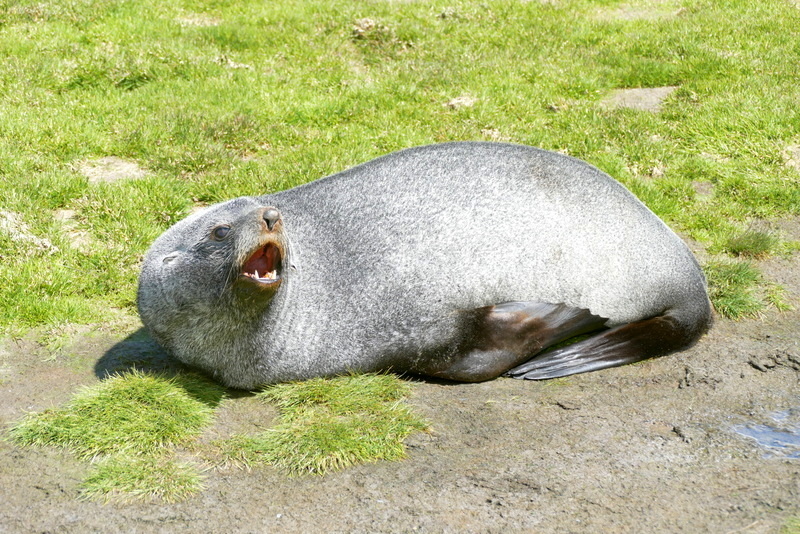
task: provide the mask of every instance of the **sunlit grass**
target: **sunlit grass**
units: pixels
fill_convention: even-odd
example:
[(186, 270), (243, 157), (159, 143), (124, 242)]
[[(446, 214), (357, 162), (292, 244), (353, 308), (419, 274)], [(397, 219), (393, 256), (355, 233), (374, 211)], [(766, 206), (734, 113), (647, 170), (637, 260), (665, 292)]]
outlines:
[(732, 236), (724, 243), (724, 250), (732, 255), (749, 258), (760, 259), (765, 257), (772, 253), (779, 242), (778, 238), (774, 233), (752, 229), (749, 229), (744, 232)]
[(82, 496), (88, 499), (105, 501), (152, 500), (156, 499), (167, 502), (175, 502), (184, 500), (203, 490), (203, 478), (196, 467), (178, 462), (167, 456), (151, 454), (134, 456), (116, 454), (97, 461), (81, 485)]
[[(182, 500), (202, 490), (202, 476), (195, 465), (176, 461), (176, 448), (181, 446), (198, 465), (204, 449), (196, 439), (211, 424), (215, 409), (226, 396), (224, 388), (192, 373), (168, 377), (133, 371), (80, 390), (64, 406), (30, 414), (9, 428), (10, 439), (20, 445), (62, 447), (93, 464), (81, 487), (83, 497), (106, 501), (139, 499)], [(274, 403), (282, 414), (276, 424), (261, 434), (234, 436), (221, 444), (225, 458), (246, 465), (274, 465), (294, 474), (320, 474), (365, 462), (405, 458), (404, 440), (410, 433), (425, 430), (427, 426), (404, 401), (410, 392), (410, 384), (392, 375), (353, 375), (331, 379), (319, 379), (273, 386), (258, 394), (265, 402)]]
[(709, 284), (709, 295), (717, 311), (727, 317), (734, 319), (757, 315), (763, 308), (763, 302), (756, 293), (761, 277), (760, 273), (751, 263), (744, 261), (720, 261), (707, 264), (705, 270)]
[(126, 453), (131, 454), (151, 453), (167, 446), (185, 443), (197, 435), (210, 422), (213, 412), (213, 405), (221, 400), (224, 389), (191, 374), (169, 379), (133, 371), (127, 375), (114, 376), (97, 385), (82, 389), (62, 408), (31, 414), (13, 427), (9, 433), (17, 443), (32, 445), (56, 445), (66, 447), (82, 458), (90, 458), (102, 454)]
[(259, 434), (234, 436), (222, 444), (225, 454), (229, 459), (249, 465), (266, 464), (277, 466), (293, 474), (321, 474), (359, 463), (381, 460), (395, 460), (405, 457), (404, 440), (410, 433), (425, 430), (428, 425), (411, 411), (403, 399), (411, 392), (408, 384), (391, 375), (355, 375), (328, 379), (321, 379), (271, 386), (259, 394), (265, 401), (275, 404), (280, 409), (280, 419), (275, 426)]
[(192, 466), (176, 463), (172, 454), (176, 446), (189, 444), (211, 423), (214, 408), (225, 395), (223, 388), (199, 376), (188, 374), (168, 378), (134, 371), (123, 375), (115, 376), (93, 386), (82, 389), (63, 407), (30, 414), (10, 428), (10, 439), (21, 445), (64, 447), (79, 457), (93, 462), (93, 468), (83, 484), (84, 496), (101, 500), (155, 498), (167, 500), (180, 500), (202, 489), (200, 474)]
[[(50, 253), (0, 232), (0, 329), (105, 321), (109, 306), (133, 315), (139, 257), (155, 237), (199, 202), (213, 202), (245, 194), (260, 194), (301, 184), (396, 149), (437, 141), (503, 139), (567, 152), (595, 164), (623, 182), (669, 223), (712, 251), (756, 259), (784, 248), (780, 236), (730, 239), (750, 222), (800, 215), (799, 172), (785, 163), (784, 150), (800, 142), (800, 89), (796, 81), (796, 29), (800, 23), (800, 9), (788, 2), (635, 2), (578, 0), (558, 2), (462, 1), (352, 3), (338, 0), (215, 3), (19, 0), (1, 12), (0, 23), (0, 209), (18, 214), (33, 236), (51, 241), (58, 249)], [(600, 101), (614, 88), (677, 86), (658, 113), (604, 107)], [(90, 184), (81, 171), (82, 163), (112, 155), (139, 165), (148, 176), (128, 183)], [(73, 227), (86, 235), (88, 244), (76, 248), (54, 211), (74, 210)], [(706, 183), (714, 192), (702, 199), (691, 189), (694, 182)], [(445, 103), (465, 94), (474, 99), (471, 106), (451, 107)]]

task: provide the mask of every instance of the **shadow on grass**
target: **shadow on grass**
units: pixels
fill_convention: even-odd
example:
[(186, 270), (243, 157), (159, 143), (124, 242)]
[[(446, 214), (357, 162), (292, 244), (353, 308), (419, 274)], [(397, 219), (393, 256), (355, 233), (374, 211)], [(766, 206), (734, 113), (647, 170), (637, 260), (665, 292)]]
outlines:
[[(112, 376), (125, 374), (136, 371), (148, 374), (155, 374), (173, 379), (191, 395), (202, 402), (215, 406), (220, 400), (209, 402), (208, 393), (197, 391), (197, 381), (213, 384), (229, 398), (252, 397), (256, 392), (229, 388), (219, 385), (210, 377), (199, 370), (190, 367), (170, 356), (149, 334), (145, 328), (141, 328), (114, 345), (95, 363), (94, 373), (102, 381)], [(447, 386), (458, 386), (464, 383), (439, 378), (408, 373), (393, 373), (401, 379), (413, 383), (429, 383)]]
[[(190, 372), (203, 375), (208, 381), (213, 380), (198, 370), (187, 366), (169, 355), (149, 334), (145, 328), (141, 328), (113, 346), (96, 362), (94, 370), (96, 376), (102, 380), (114, 375), (123, 374), (136, 370), (142, 372), (170, 377), (174, 377)], [(464, 383), (460, 382), (409, 373), (392, 373), (402, 379), (411, 382), (424, 382), (442, 385), (456, 386)], [(250, 396), (252, 392), (241, 390), (227, 389), (231, 397)]]
[(190, 369), (169, 355), (156, 341), (151, 338), (145, 328), (141, 328), (113, 346), (96, 362), (94, 370), (96, 376), (102, 380), (114, 375), (123, 374), (135, 370), (150, 374), (159, 374), (170, 377), (186, 372)]
[(198, 370), (189, 367), (170, 356), (149, 334), (145, 328), (141, 328), (113, 346), (95, 363), (94, 374), (101, 380), (118, 375), (123, 375), (135, 371), (165, 377), (173, 380), (190, 395), (196, 399), (212, 407), (217, 406), (223, 398), (236, 398), (253, 396), (253, 392), (226, 388)]

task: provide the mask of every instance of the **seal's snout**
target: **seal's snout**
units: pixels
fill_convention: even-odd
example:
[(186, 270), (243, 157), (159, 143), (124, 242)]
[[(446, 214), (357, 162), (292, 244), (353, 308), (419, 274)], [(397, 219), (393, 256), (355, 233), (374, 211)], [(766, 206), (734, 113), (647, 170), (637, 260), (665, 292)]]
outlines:
[(275, 225), (280, 219), (280, 213), (275, 207), (269, 207), (264, 210), (262, 217), (266, 223), (269, 230), (272, 231)]
[(281, 234), (282, 228), (279, 224), (281, 220), (281, 213), (274, 207), (266, 207), (255, 213), (266, 225), (266, 231), (261, 227), (258, 246), (250, 251), (242, 263), (239, 279), (250, 287), (275, 290), (282, 280), (283, 245)]

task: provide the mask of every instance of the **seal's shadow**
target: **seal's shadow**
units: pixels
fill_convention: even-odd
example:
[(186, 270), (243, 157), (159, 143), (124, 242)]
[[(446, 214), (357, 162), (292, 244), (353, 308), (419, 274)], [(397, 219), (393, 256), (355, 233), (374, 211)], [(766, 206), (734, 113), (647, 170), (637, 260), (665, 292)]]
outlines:
[[(134, 370), (147, 373), (154, 373), (170, 377), (189, 371), (202, 374), (211, 380), (208, 376), (196, 369), (191, 368), (170, 356), (149, 334), (145, 328), (141, 328), (113, 346), (95, 363), (94, 371), (96, 376), (101, 380), (117, 375), (126, 373)], [(411, 382), (423, 382), (449, 386), (455, 386), (462, 383), (445, 379), (407, 373), (395, 373), (402, 379)], [(248, 393), (241, 390), (226, 389), (233, 396), (240, 396)]]
[(174, 376), (189, 369), (182, 363), (168, 355), (166, 351), (151, 337), (145, 328), (141, 328), (113, 346), (95, 363), (94, 371), (96, 376), (102, 380), (114, 375), (121, 374), (135, 370), (150, 373), (156, 373), (168, 376)]

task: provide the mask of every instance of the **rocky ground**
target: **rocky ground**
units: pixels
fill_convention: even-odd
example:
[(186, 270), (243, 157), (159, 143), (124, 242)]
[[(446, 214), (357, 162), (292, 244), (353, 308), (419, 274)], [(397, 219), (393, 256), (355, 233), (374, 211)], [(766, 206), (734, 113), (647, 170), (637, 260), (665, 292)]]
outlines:
[[(0, 532), (412, 532), (779, 532), (789, 518), (800, 516), (800, 298), (800, 269), (797, 256), (761, 262), (767, 277), (785, 286), (795, 310), (737, 322), (720, 319), (698, 345), (688, 351), (640, 364), (542, 383), (502, 379), (467, 386), (418, 381), (412, 401), (432, 424), (432, 432), (411, 437), (406, 461), (364, 465), (321, 477), (290, 478), (276, 469), (213, 468), (206, 473), (206, 489), (196, 497), (178, 504), (157, 503), (104, 504), (79, 500), (78, 485), (89, 467), (62, 450), (21, 448), (0, 440)], [(42, 348), (27, 339), (5, 341), (0, 352), (0, 423), (6, 425), (30, 410), (37, 411), (67, 401), (79, 385), (95, 382), (119, 337), (95, 334), (77, 339), (69, 357), (44, 358)], [(215, 436), (264, 426), (272, 414), (248, 396), (226, 400), (210, 433)], [(743, 434), (764, 431), (767, 424), (787, 446), (769, 449)]]

